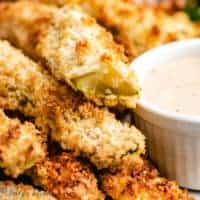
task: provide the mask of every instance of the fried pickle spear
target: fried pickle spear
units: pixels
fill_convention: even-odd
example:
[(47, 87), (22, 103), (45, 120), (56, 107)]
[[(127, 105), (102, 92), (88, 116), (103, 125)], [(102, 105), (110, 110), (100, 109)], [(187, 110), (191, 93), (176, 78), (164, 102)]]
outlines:
[(99, 190), (97, 185), (97, 181), (89, 166), (75, 158), (75, 157), (68, 153), (62, 153), (62, 154), (51, 157), (36, 165), (29, 173), (33, 180), (36, 185), (41, 187), (45, 190), (52, 194), (60, 200), (104, 200), (104, 195)]
[(131, 159), (136, 155), (142, 155), (145, 151), (145, 138), (135, 127), (124, 124), (117, 120), (114, 115), (109, 112), (106, 108), (98, 108), (95, 104), (88, 101), (81, 95), (76, 93), (69, 87), (65, 84), (61, 84), (56, 81), (39, 65), (33, 62), (19, 51), (12, 47), (5, 41), (0, 41), (0, 107), (12, 110), (18, 110), (26, 116), (30, 116), (35, 118), (35, 122), (38, 127), (43, 129), (45, 132), (49, 131), (51, 135), (52, 139), (60, 143), (63, 149), (67, 149), (73, 151), (75, 155), (82, 155), (88, 158), (98, 169), (107, 168), (114, 168), (119, 166), (125, 161)]
[(20, 184), (17, 185), (9, 181), (4, 181), (6, 182), (0, 182), (0, 199), (3, 200), (56, 200), (56, 198), (55, 198), (48, 193), (46, 192), (40, 191), (28, 185)]
[(95, 20), (78, 8), (66, 7), (61, 9), (57, 9), (47, 6), (41, 4), (28, 1), (23, 1), (14, 3), (1, 3), (0, 8), (0, 37), (11, 41), (28, 53), (44, 62), (47, 67), (56, 78), (65, 82), (70, 85), (74, 89), (82, 92), (87, 98), (92, 100), (99, 105), (114, 106), (121, 106), (130, 108), (134, 108), (140, 90), (135, 73), (126, 63), (126, 59), (123, 52), (122, 48), (115, 43), (111, 35), (104, 28), (97, 24)]
[(178, 185), (174, 182), (160, 177), (158, 171), (146, 161), (139, 159), (135, 161), (133, 166), (125, 166), (119, 171), (114, 174), (109, 173), (105, 173), (101, 178), (102, 184), (102, 189), (114, 200), (153, 200), (157, 199), (162, 200), (192, 200), (187, 191), (180, 189)]
[(99, 0), (37, 0), (45, 3), (53, 4), (59, 6), (63, 6), (69, 4), (78, 4), (85, 11), (89, 14), (94, 17), (104, 26), (113, 33), (115, 40), (125, 46), (126, 52), (130, 60), (131, 60), (145, 51), (149, 49), (168, 42), (185, 39), (192, 38), (200, 36), (200, 31), (199, 26), (189, 20), (189, 17), (183, 12), (177, 12), (173, 14), (169, 14), (162, 9), (156, 8), (152, 8), (151, 6), (143, 5), (139, 5), (135, 4), (132, 0), (109, 0), (105, 1)]
[[(12, 12), (9, 8), (10, 3), (1, 2), (0, 0), (0, 9), (4, 10), (5, 12), (5, 16), (1, 15), (1, 25), (0, 38), (5, 39), (9, 39), (11, 43), (15, 44), (17, 46), (23, 47), (25, 52), (30, 55), (35, 56), (35, 46), (37, 42), (36, 40), (37, 38), (38, 33), (45, 25), (52, 16), (53, 14), (56, 10), (57, 9), (52, 6), (48, 6), (44, 5), (36, 6), (33, 4), (26, 2), (21, 3), (26, 7), (27, 7), (27, 12), (25, 9), (20, 11), (20, 5), (16, 4), (14, 12)], [(11, 20), (9, 25), (5, 20), (10, 18)], [(21, 16), (19, 16), (19, 13), (21, 13)], [(8, 11), (10, 10), (11, 12)], [(16, 20), (13, 19), (18, 19)], [(13, 29), (14, 31), (11, 30)]]
[(0, 167), (4, 170), (6, 174), (15, 178), (26, 170), (30, 168), (38, 162), (44, 159), (46, 155), (46, 143), (45, 145), (46, 140), (45, 136), (39, 131), (36, 129), (32, 123), (26, 122), (22, 124), (18, 119), (9, 119), (0, 108)]

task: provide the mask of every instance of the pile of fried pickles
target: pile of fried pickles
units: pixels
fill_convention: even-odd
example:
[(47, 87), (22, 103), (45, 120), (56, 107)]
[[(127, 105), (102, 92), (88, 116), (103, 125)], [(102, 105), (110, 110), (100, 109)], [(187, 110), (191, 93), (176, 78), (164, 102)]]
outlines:
[(200, 33), (199, 24), (191, 21), (183, 11), (168, 12), (158, 8), (153, 8), (146, 5), (138, 5), (129, 0), (30, 0), (8, 1), (0, 0), (0, 166), (1, 170), (0, 183), (0, 200), (102, 200), (106, 199), (119, 200), (192, 200), (188, 192), (180, 188), (176, 182), (162, 178), (157, 170), (146, 157), (146, 145), (145, 136), (134, 125), (131, 120), (120, 120), (118, 116), (125, 112), (133, 112), (141, 91), (135, 72), (129, 67), (129, 63), (135, 58), (147, 50), (168, 42), (199, 37)]

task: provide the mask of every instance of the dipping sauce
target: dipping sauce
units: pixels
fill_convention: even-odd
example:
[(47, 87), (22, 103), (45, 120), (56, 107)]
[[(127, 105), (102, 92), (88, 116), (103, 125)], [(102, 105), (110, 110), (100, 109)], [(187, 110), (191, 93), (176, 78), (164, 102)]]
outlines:
[(149, 102), (165, 110), (173, 112), (180, 113), (185, 115), (198, 116), (200, 117), (200, 56), (193, 56), (181, 58), (175, 61), (170, 62), (167, 64), (162, 64), (159, 66), (155, 66), (152, 70), (148, 72), (144, 80), (143, 85), (142, 97)]

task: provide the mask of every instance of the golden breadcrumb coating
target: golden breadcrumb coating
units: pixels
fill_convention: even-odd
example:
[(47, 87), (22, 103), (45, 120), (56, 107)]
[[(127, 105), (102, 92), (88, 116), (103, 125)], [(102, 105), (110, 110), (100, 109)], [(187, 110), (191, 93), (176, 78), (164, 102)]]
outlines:
[(190, 21), (188, 16), (183, 12), (180, 11), (173, 14), (170, 14), (160, 8), (152, 8), (151, 6), (143, 5), (139, 5), (135, 3), (131, 0), (108, 0), (104, 1), (100, 0), (37, 0), (41, 2), (54, 4), (59, 6), (63, 6), (67, 4), (79, 4), (80, 7), (92, 16), (96, 18), (100, 23), (113, 33), (115, 40), (124, 45), (130, 60), (131, 60), (145, 51), (149, 49), (168, 42), (185, 39), (192, 38), (200, 36), (200, 28), (194, 23)]
[[(14, 42), (19, 47), (23, 49), (34, 57), (39, 57), (56, 78), (65, 82), (72, 86), (73, 89), (80, 91), (89, 99), (100, 105), (113, 106), (121, 106), (130, 108), (134, 108), (140, 91), (135, 73), (126, 63), (126, 58), (121, 47), (114, 42), (112, 36), (92, 18), (76, 7), (67, 7), (56, 10), (50, 6), (46, 6), (46, 10), (42, 9), (45, 5), (28, 1), (23, 1), (14, 3), (1, 3), (0, 8), (0, 37)], [(31, 49), (26, 50), (29, 45)], [(35, 46), (35, 52), (33, 46)]]
[(78, 160), (69, 153), (63, 153), (60, 155), (54, 156), (36, 165), (33, 169), (30, 174), (34, 181), (36, 185), (40, 186), (45, 190), (52, 194), (60, 200), (103, 200), (104, 196), (98, 188), (96, 179), (94, 175), (88, 166), (82, 162)]
[(128, 67), (124, 61), (124, 55), (119, 46), (114, 43), (111, 36), (105, 29), (98, 25), (94, 19), (83, 13), (80, 9), (65, 7), (57, 12), (52, 19), (50, 26), (42, 31), (39, 40), (37, 48), (38, 48), (38, 54), (44, 59), (54, 75), (60, 80), (64, 80), (68, 83), (75, 89), (81, 91), (87, 97), (92, 99), (101, 98), (105, 105), (115, 105), (119, 104), (128, 107), (135, 107), (135, 101), (138, 96), (139, 89), (136, 77), (133, 71)]
[(0, 108), (0, 166), (5, 172), (8, 176), (16, 177), (21, 174), (26, 170), (30, 168), (38, 162), (44, 159), (46, 155), (46, 151), (45, 136), (41, 132), (36, 129), (32, 123), (26, 122), (22, 124), (18, 119), (9, 119)]
[(55, 198), (46, 192), (40, 191), (36, 189), (35, 189), (29, 185), (17, 184), (19, 185), (17, 185), (9, 181), (5, 181), (7, 182), (0, 182), (0, 199), (3, 200), (56, 200), (56, 198)]
[[(48, 6), (44, 5), (36, 6), (32, 4), (27, 1), (23, 1), (22, 5), (26, 7), (29, 9), (21, 9), (21, 5), (16, 3), (15, 6), (15, 11), (14, 9), (11, 11), (8, 4), (4, 2), (0, 2), (0, 9), (4, 10), (4, 15), (1, 16), (1, 23), (0, 38), (3, 39), (9, 39), (14, 45), (22, 47), (23, 46), (25, 52), (30, 55), (35, 56), (35, 47), (37, 40), (37, 36), (40, 29), (44, 26), (45, 26), (48, 21), (49, 20), (56, 9), (52, 6)], [(10, 19), (9, 24), (5, 19)]]
[(98, 169), (107, 168), (114, 168), (120, 166), (122, 162), (131, 159), (136, 155), (142, 155), (145, 151), (145, 137), (134, 127), (116, 120), (115, 116), (109, 112), (106, 108), (99, 108), (92, 103), (84, 99), (82, 95), (76, 93), (68, 87), (57, 82), (50, 76), (46, 72), (41, 66), (33, 62), (19, 51), (10, 46), (6, 41), (0, 41), (0, 107), (12, 110), (18, 110), (26, 116), (34, 117), (36, 125), (44, 130), (50, 132), (52, 139), (60, 143), (63, 149), (73, 150), (75, 155), (82, 155), (88, 158)]
[(128, 56), (132, 59), (149, 49), (160, 45), (166, 43), (174, 41), (197, 37), (199, 33), (196, 28), (194, 24), (190, 21), (188, 16), (183, 12), (178, 12), (172, 15), (168, 14), (161, 9), (156, 9), (146, 6), (139, 6), (131, 2), (131, 0), (108, 0), (104, 5), (101, 0), (97, 0), (99, 5), (103, 11), (103, 14), (99, 13), (97, 17), (98, 17), (100, 22), (109, 29), (114, 32), (114, 36), (117, 41), (124, 45), (127, 50)]
[(192, 200), (187, 191), (180, 189), (178, 185), (173, 181), (169, 181), (166, 179), (160, 177), (157, 170), (146, 161), (138, 160), (138, 162), (134, 162), (133, 166), (124, 166), (124, 168), (114, 174), (109, 173), (102, 175), (101, 179), (102, 183), (102, 189), (114, 200)]

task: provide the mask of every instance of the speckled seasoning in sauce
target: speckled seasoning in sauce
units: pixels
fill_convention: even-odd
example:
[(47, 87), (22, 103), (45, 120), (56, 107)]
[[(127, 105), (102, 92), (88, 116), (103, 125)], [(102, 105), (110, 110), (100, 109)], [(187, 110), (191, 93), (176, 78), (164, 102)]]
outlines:
[(170, 62), (166, 64), (162, 64), (154, 67), (151, 71), (147, 73), (146, 77), (143, 83), (143, 98), (148, 101), (156, 105), (165, 110), (192, 116), (200, 116), (200, 57), (196, 56), (188, 57), (181, 58), (175, 61)]

